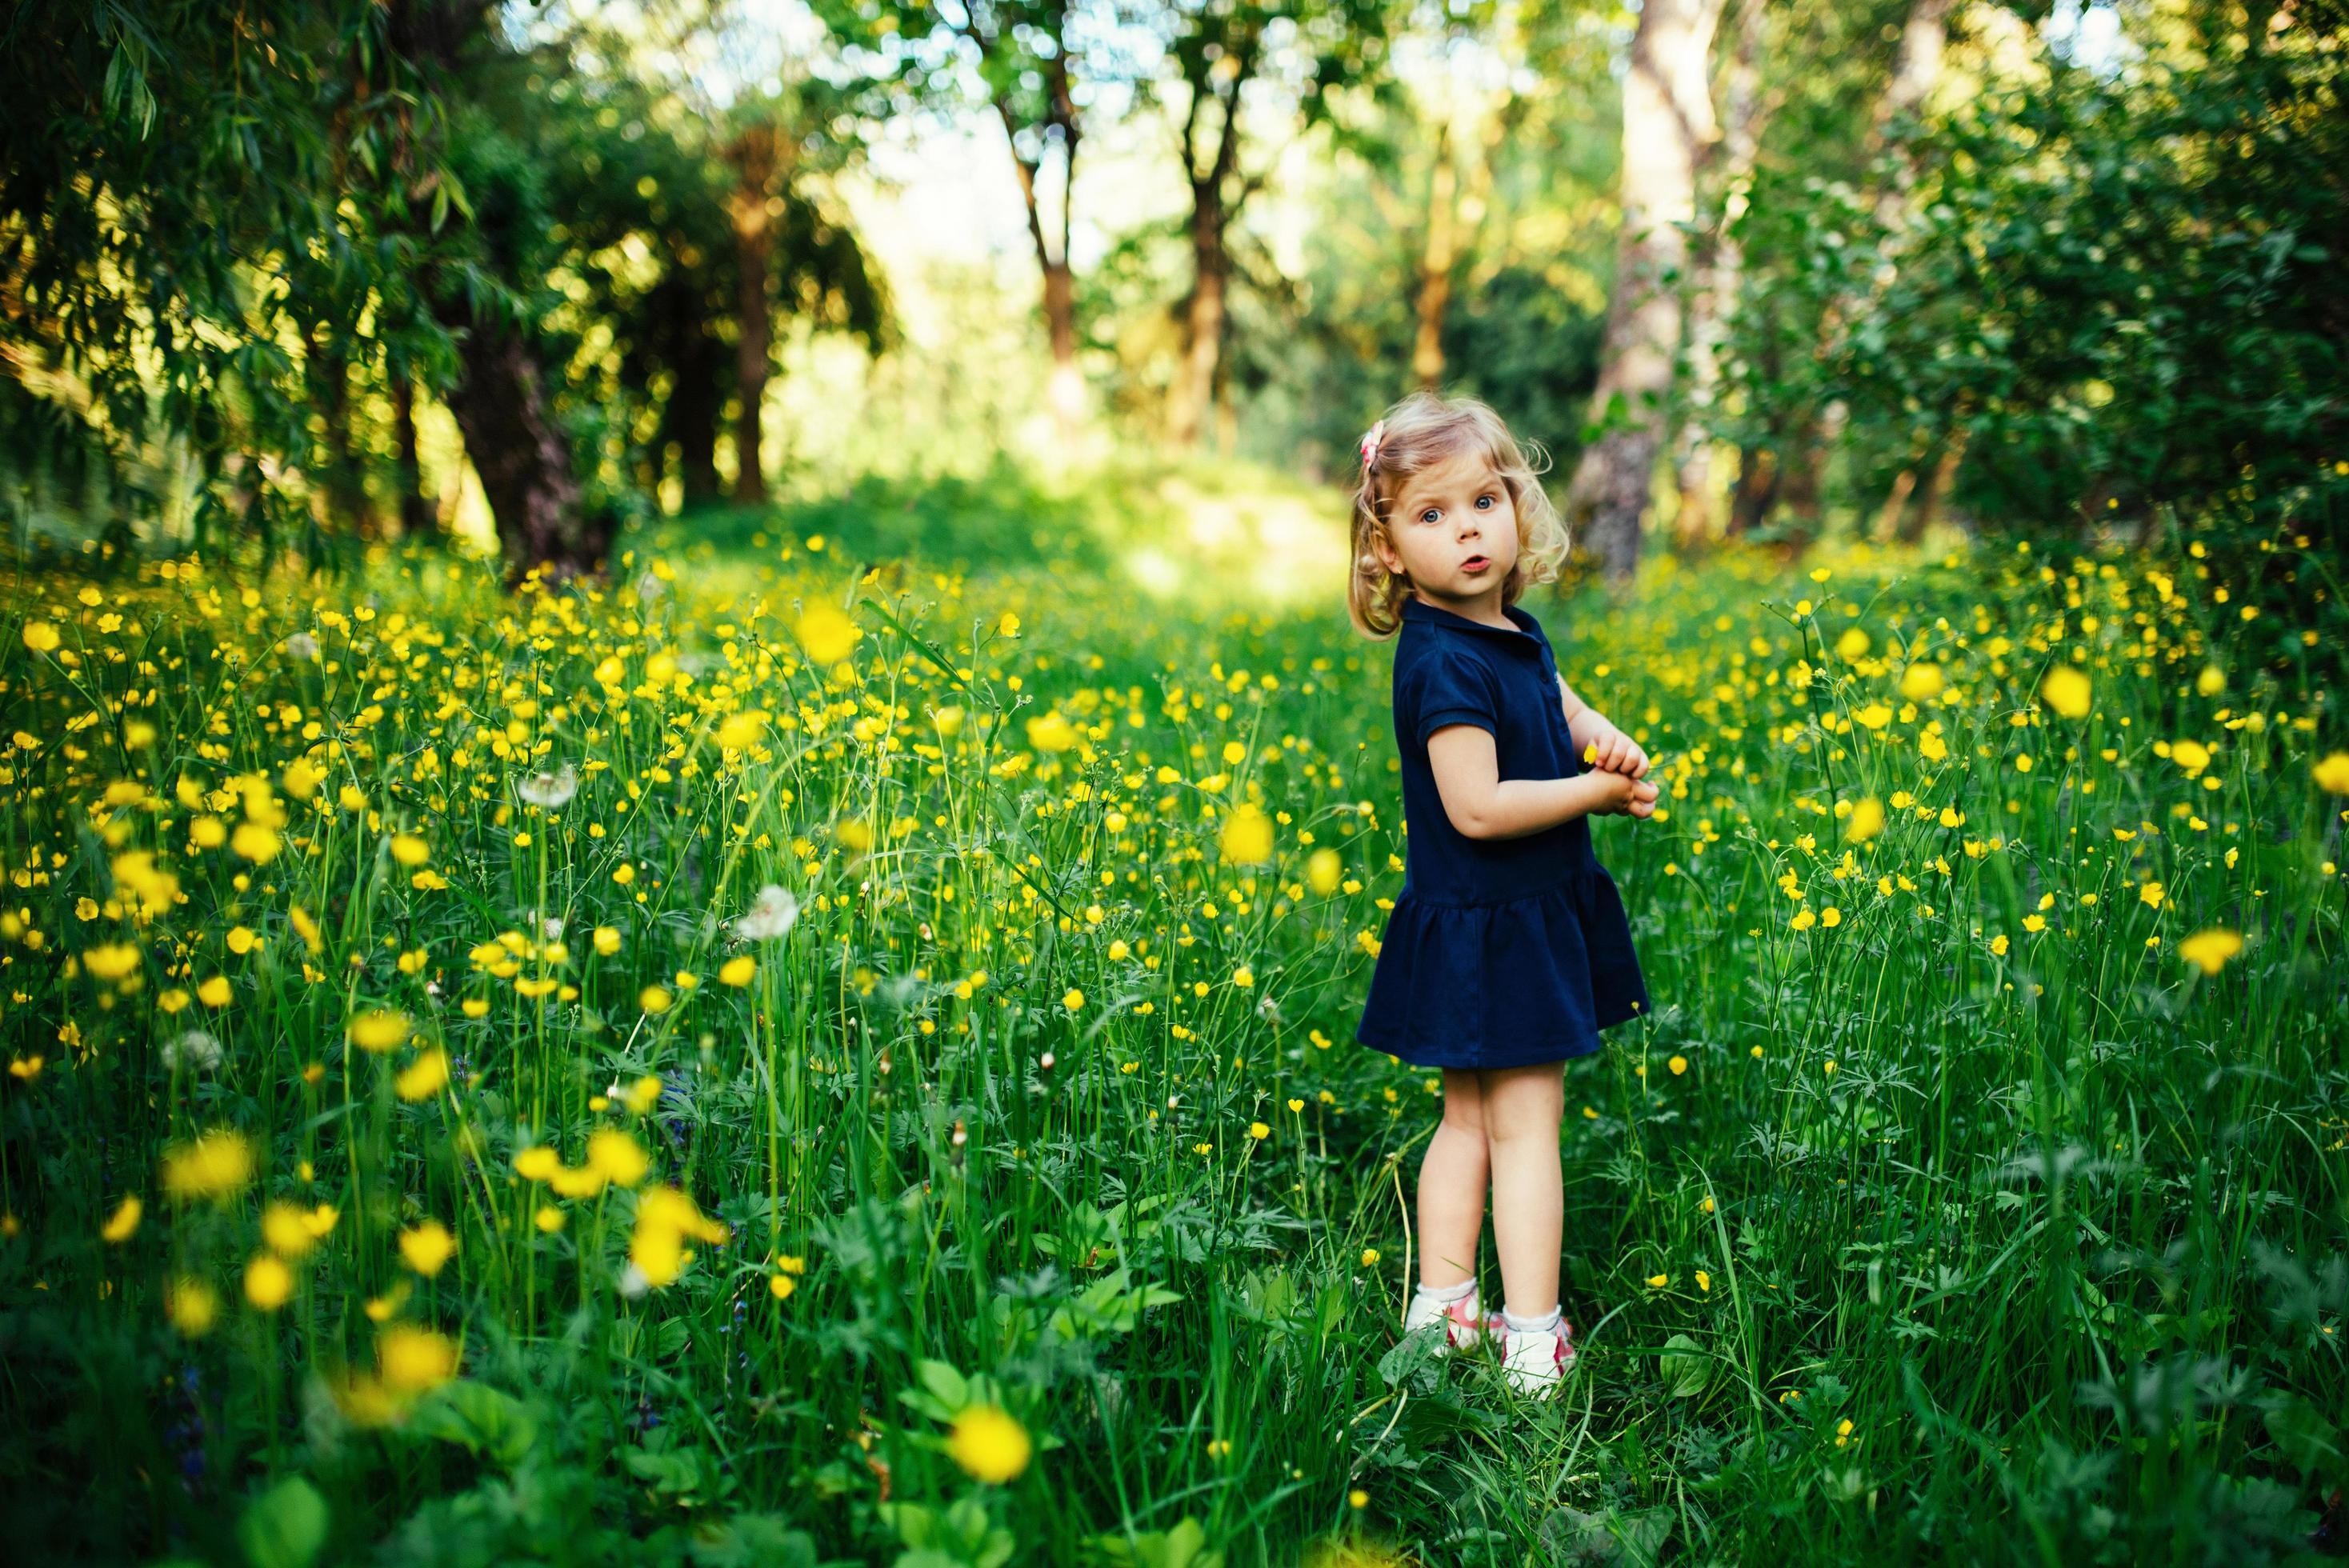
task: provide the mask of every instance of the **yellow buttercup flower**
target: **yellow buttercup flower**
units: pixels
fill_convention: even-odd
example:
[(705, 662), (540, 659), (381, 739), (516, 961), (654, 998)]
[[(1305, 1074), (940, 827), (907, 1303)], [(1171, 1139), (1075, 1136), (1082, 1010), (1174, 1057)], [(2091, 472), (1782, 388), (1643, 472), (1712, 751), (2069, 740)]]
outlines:
[(262, 1231), (264, 1243), (274, 1253), (285, 1259), (297, 1260), (309, 1253), (322, 1237), (312, 1228), (307, 1212), (291, 1202), (277, 1200), (265, 1206), (262, 1221)]
[(353, 1016), (347, 1027), (347, 1036), (352, 1043), (371, 1053), (381, 1054), (394, 1050), (409, 1037), (411, 1026), (405, 1014), (394, 1009), (370, 1008)]
[(183, 1276), (172, 1282), (166, 1291), (165, 1310), (167, 1318), (182, 1336), (191, 1338), (202, 1337), (210, 1331), (217, 1317), (219, 1304), (218, 1295), (210, 1284), (191, 1277)]
[(587, 1165), (616, 1185), (632, 1188), (642, 1181), (650, 1170), (649, 1157), (630, 1135), (613, 1128), (601, 1128), (589, 1137), (587, 1150)]
[(2086, 675), (2071, 664), (2058, 664), (2049, 669), (2041, 684), (2040, 696), (2045, 706), (2064, 717), (2075, 719), (2085, 717), (2091, 707), (2092, 686)]
[(963, 1470), (979, 1481), (994, 1484), (1006, 1484), (1025, 1471), (1032, 1455), (1032, 1442), (1024, 1426), (998, 1406), (978, 1403), (967, 1408), (954, 1418), (947, 1441), (947, 1452)]
[(1232, 810), (1226, 818), (1219, 834), (1219, 848), (1223, 860), (1233, 864), (1266, 864), (1273, 856), (1273, 824), (1264, 812), (1253, 804), (1242, 804)]
[(404, 1394), (420, 1393), (448, 1381), (456, 1374), (459, 1359), (456, 1344), (437, 1331), (399, 1324), (387, 1328), (378, 1337), (378, 1371), (387, 1388)]
[(429, 1219), (400, 1233), (398, 1244), (403, 1259), (416, 1273), (426, 1277), (436, 1276), (458, 1249), (457, 1238), (438, 1220)]
[(112, 943), (91, 947), (82, 954), (82, 968), (94, 979), (104, 981), (119, 981), (134, 974), (140, 967), (142, 956), (140, 948), (129, 943)]
[(1064, 752), (1073, 748), (1079, 738), (1075, 727), (1056, 709), (1026, 721), (1025, 729), (1030, 747), (1036, 751), (1052, 753)]
[(398, 1074), (395, 1082), (396, 1092), (404, 1101), (419, 1102), (437, 1096), (450, 1082), (450, 1061), (445, 1051), (437, 1047), (420, 1054), (413, 1064)]
[(257, 864), (264, 864), (276, 858), (282, 847), (280, 836), (274, 830), (252, 821), (239, 824), (230, 837), (230, 848), (235, 855)]
[(250, 1143), (240, 1134), (228, 1130), (214, 1130), (166, 1151), (161, 1167), (161, 1182), (169, 1196), (182, 1202), (199, 1198), (223, 1198), (246, 1185), (254, 1174), (254, 1156)]
[(730, 750), (743, 750), (757, 743), (765, 732), (767, 720), (764, 712), (753, 710), (730, 715), (719, 727), (717, 738), (721, 748)]
[(2244, 940), (2239, 933), (2226, 928), (2209, 928), (2197, 933), (2180, 941), (2177, 947), (2180, 956), (2196, 966), (2206, 975), (2214, 975), (2244, 949)]
[(849, 656), (859, 635), (859, 628), (845, 613), (827, 601), (811, 606), (799, 617), (794, 629), (798, 639), (812, 662), (824, 665), (833, 665)]
[(290, 1268), (274, 1254), (264, 1253), (256, 1254), (249, 1263), (243, 1275), (243, 1291), (249, 1302), (262, 1312), (274, 1312), (283, 1307), (294, 1292), (295, 1279)]
[(139, 1228), (143, 1212), (143, 1203), (138, 1196), (130, 1195), (124, 1198), (102, 1226), (100, 1232), (101, 1238), (109, 1243), (120, 1244), (129, 1240)]

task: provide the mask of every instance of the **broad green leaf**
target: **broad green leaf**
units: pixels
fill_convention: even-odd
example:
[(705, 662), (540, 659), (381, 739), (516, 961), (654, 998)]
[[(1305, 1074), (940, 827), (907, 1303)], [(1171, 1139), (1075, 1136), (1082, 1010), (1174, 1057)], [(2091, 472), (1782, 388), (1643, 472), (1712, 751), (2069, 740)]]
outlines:
[(1694, 1338), (1683, 1333), (1671, 1336), (1660, 1358), (1660, 1369), (1673, 1398), (1692, 1398), (1702, 1393), (1711, 1383), (1713, 1373), (1712, 1363)]
[(246, 1509), (236, 1528), (237, 1539), (252, 1568), (310, 1568), (326, 1542), (330, 1514), (325, 1499), (305, 1477), (295, 1476), (285, 1480), (259, 1496)]

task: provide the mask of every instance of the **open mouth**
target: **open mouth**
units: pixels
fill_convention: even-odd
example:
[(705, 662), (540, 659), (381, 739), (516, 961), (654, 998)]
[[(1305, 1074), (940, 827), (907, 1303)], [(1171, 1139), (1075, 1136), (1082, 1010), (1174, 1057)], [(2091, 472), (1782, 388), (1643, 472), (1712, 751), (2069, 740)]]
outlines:
[(1489, 558), (1481, 554), (1469, 556), (1463, 563), (1463, 569), (1471, 572), (1478, 572), (1487, 569), (1491, 563)]

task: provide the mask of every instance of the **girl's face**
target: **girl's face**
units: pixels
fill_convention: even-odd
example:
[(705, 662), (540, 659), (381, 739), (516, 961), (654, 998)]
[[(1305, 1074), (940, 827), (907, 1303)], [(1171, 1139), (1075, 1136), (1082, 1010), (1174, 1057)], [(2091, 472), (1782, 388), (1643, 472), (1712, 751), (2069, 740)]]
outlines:
[(1482, 453), (1464, 452), (1408, 479), (1393, 502), (1384, 540), (1373, 535), (1373, 545), (1386, 569), (1407, 578), (1422, 597), (1437, 606), (1475, 618), (1492, 619), (1499, 614), (1504, 584), (1516, 563), (1518, 551), (1517, 521), (1509, 490)]

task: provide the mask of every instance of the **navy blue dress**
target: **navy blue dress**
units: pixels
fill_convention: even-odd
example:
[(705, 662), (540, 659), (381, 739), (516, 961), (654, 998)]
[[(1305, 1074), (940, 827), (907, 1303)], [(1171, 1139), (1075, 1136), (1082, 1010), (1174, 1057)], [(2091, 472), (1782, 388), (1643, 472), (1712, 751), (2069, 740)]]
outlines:
[(1554, 1061), (1597, 1051), (1602, 1029), (1651, 1010), (1616, 882), (1596, 859), (1587, 816), (1522, 837), (1473, 841), (1458, 831), (1444, 810), (1427, 757), (1427, 737), (1444, 725), (1470, 723), (1495, 734), (1499, 779), (1568, 778), (1583, 771), (1562, 710), (1555, 655), (1538, 621), (1516, 605), (1504, 611), (1517, 630), (1491, 626), (1412, 598), (1404, 600), (1392, 676), (1394, 729), (1400, 756), (1407, 842), (1405, 878), (1388, 919), (1356, 1039), (1420, 1067), (1482, 1068)]

